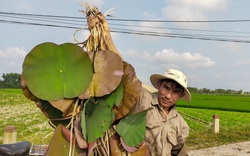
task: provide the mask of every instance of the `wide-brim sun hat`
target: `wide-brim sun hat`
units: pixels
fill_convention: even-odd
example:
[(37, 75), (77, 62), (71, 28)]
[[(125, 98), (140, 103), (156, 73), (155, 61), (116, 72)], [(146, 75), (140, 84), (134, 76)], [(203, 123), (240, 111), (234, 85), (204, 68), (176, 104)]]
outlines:
[(165, 79), (170, 79), (175, 81), (184, 88), (184, 93), (185, 93), (183, 97), (181, 98), (184, 100), (189, 101), (187, 102), (191, 101), (191, 95), (188, 89), (187, 88), (187, 79), (186, 77), (181, 71), (173, 69), (168, 69), (163, 75), (159, 74), (154, 74), (150, 76), (150, 80), (153, 86), (157, 89), (158, 89), (159, 81)]

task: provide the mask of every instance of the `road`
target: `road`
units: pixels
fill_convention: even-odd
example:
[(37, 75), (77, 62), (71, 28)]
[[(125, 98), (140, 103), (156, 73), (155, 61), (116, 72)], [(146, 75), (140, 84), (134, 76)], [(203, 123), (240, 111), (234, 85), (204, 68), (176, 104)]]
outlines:
[(189, 152), (189, 156), (250, 156), (250, 141), (245, 141), (247, 142), (243, 142), (237, 143), (224, 145), (208, 148), (201, 149), (197, 150), (193, 150)]

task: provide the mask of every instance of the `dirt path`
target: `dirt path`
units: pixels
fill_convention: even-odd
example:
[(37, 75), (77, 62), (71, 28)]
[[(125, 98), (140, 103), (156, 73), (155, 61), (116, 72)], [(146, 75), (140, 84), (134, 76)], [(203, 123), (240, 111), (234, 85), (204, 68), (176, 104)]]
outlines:
[(245, 141), (247, 142), (243, 142), (232, 144), (223, 145), (209, 148), (201, 149), (197, 150), (193, 150), (189, 152), (189, 156), (250, 156), (250, 141)]

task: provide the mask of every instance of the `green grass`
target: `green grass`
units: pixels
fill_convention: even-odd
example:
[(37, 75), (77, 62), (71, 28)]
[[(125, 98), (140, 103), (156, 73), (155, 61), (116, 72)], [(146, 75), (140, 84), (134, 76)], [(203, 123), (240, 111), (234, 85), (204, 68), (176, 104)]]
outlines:
[[(188, 137), (187, 144), (188, 148), (191, 149), (201, 148), (219, 145), (223, 144), (243, 141), (250, 140), (250, 123), (249, 121), (250, 117), (250, 113), (248, 112), (225, 111), (216, 110), (212, 109), (204, 109), (190, 108), (178, 107), (178, 110), (188, 124), (190, 128), (190, 136)], [(217, 134), (213, 133), (212, 129), (213, 117), (215, 114), (219, 116), (220, 132)]]
[[(194, 94), (193, 92), (191, 102), (186, 102), (182, 100), (177, 103), (177, 106), (179, 111), (188, 124), (190, 128), (190, 135), (187, 142), (189, 149), (201, 148), (236, 142), (250, 140), (250, 95), (224, 95), (202, 94)], [(220, 118), (220, 133), (215, 135), (212, 131), (212, 120), (213, 115), (218, 115)]]
[(0, 89), (0, 125), (0, 144), (3, 143), (3, 139), (4, 129), (8, 126), (14, 125), (17, 129), (17, 141), (21, 141), (28, 140), (32, 143), (39, 144), (48, 144), (52, 136), (53, 128), (49, 126), (48, 121), (48, 120), (43, 114), (39, 108), (35, 105), (35, 103), (29, 100), (22, 94), (20, 94), (21, 89), (17, 90), (7, 89)]
[(0, 89), (0, 94), (9, 94), (7, 93), (14, 94), (23, 94), (21, 89)]
[[(250, 140), (250, 125), (249, 118), (250, 120), (249, 105), (245, 105), (249, 102), (249, 96), (217, 96), (211, 95), (193, 94), (192, 102), (188, 103), (181, 101), (178, 103), (177, 108), (190, 127), (190, 134), (187, 140), (187, 148), (190, 150), (230, 143), (242, 141)], [(28, 140), (32, 143), (37, 144), (49, 144), (53, 134), (53, 128), (48, 125), (48, 120), (38, 107), (31, 101), (24, 97), (20, 90), (0, 89), (0, 144), (3, 140), (3, 134), (5, 126), (16, 125), (18, 134), (17, 139), (20, 141)], [(212, 116), (215, 114), (220, 117), (220, 133), (215, 135), (212, 131)], [(221, 107), (219, 109), (217, 105)]]
[(250, 112), (250, 95), (223, 95), (203, 94), (194, 94), (193, 92), (191, 102), (188, 102), (181, 100), (178, 102), (178, 107), (198, 108), (209, 109), (219, 110), (234, 111), (246, 112)]

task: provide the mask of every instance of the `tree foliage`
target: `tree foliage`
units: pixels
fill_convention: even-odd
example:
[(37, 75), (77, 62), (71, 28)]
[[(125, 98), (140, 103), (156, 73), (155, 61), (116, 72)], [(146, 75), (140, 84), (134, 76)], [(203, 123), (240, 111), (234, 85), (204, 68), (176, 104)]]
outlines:
[(199, 89), (194, 87), (188, 87), (188, 88), (191, 93), (195, 93), (210, 94), (244, 94), (242, 93), (247, 94), (249, 94), (249, 92), (244, 92), (241, 90), (224, 89), (222, 89), (220, 88), (212, 90), (207, 88), (203, 88)]
[(21, 88), (21, 74), (15, 73), (6, 73), (5, 75), (5, 72), (2, 76), (2, 80), (0, 80), (0, 88)]

